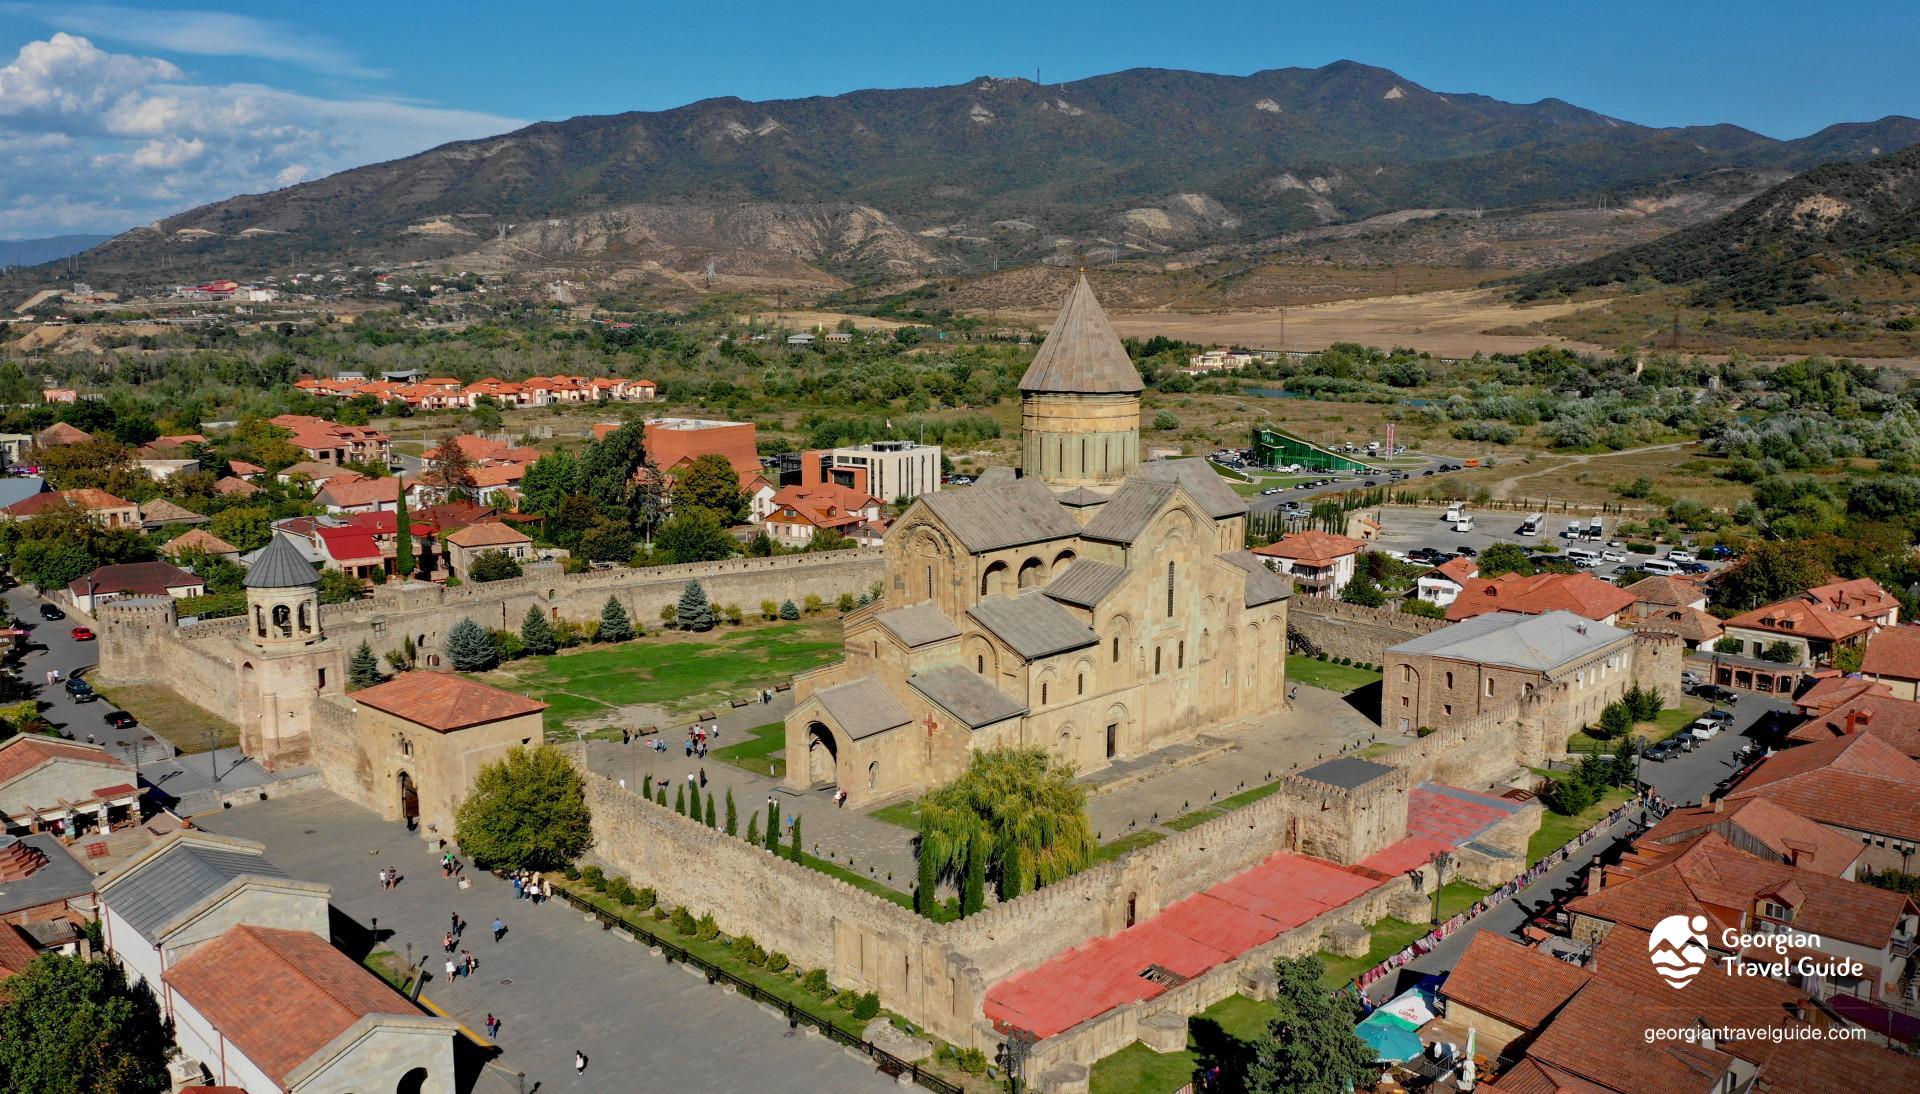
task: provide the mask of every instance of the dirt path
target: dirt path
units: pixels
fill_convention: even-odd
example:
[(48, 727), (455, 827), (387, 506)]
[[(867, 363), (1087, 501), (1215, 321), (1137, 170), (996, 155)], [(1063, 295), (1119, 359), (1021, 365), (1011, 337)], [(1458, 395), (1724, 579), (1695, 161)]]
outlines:
[(1598, 458), (1614, 458), (1631, 455), (1688, 448), (1697, 442), (1688, 441), (1608, 452), (1581, 454), (1568, 457), (1547, 457), (1560, 461), (1546, 467), (1532, 469), (1520, 474), (1509, 476), (1493, 484), (1490, 491), (1493, 497), (1503, 499), (1513, 496), (1519, 483), (1551, 473), (1562, 473), (1573, 467), (1584, 464)]

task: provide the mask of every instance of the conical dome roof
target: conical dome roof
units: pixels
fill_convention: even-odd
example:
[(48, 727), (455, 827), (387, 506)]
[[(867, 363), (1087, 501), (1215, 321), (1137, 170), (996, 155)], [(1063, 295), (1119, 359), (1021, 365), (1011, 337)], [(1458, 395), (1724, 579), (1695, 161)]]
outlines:
[(1142, 381), (1083, 274), (1075, 285), (1019, 386), (1023, 393), (1139, 394), (1143, 389)]
[(289, 588), (318, 585), (320, 580), (318, 573), (286, 535), (276, 530), (270, 543), (257, 556), (248, 571), (243, 583), (246, 588)]

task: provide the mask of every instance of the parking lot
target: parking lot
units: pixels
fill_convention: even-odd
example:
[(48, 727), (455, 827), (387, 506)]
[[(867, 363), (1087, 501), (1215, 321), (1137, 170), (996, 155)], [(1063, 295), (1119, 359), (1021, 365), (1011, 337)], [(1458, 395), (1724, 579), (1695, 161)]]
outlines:
[[(1422, 547), (1450, 554), (1465, 546), (1477, 554), (1496, 543), (1517, 543), (1532, 552), (1546, 546), (1554, 547), (1553, 557), (1565, 558), (1569, 548), (1618, 554), (1620, 561), (1607, 560), (1587, 571), (1608, 581), (1629, 571), (1637, 571), (1650, 559), (1667, 555), (1668, 548), (1663, 547), (1656, 556), (1630, 551), (1614, 532), (1619, 518), (1603, 518), (1603, 538), (1598, 542), (1565, 538), (1568, 526), (1574, 518), (1563, 514), (1549, 517), (1537, 535), (1529, 537), (1519, 534), (1528, 513), (1501, 510), (1481, 511), (1467, 510), (1473, 519), (1471, 531), (1461, 532), (1445, 519), (1446, 509), (1387, 507), (1378, 514), (1383, 528), (1375, 547), (1404, 555)], [(1707, 574), (1726, 565), (1724, 561), (1702, 559), (1699, 564)], [(1588, 518), (1580, 519), (1582, 529), (1589, 527)]]

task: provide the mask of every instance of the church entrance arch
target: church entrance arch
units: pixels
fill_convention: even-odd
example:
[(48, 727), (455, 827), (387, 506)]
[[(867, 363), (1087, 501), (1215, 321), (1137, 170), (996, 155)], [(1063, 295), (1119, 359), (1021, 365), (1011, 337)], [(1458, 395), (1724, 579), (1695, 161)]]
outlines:
[(401, 815), (410, 830), (416, 826), (420, 814), (418, 788), (409, 772), (402, 770), (397, 775), (397, 783)]
[(816, 786), (828, 786), (837, 785), (838, 745), (832, 731), (821, 722), (816, 721), (809, 724), (808, 729), (807, 769), (810, 782)]

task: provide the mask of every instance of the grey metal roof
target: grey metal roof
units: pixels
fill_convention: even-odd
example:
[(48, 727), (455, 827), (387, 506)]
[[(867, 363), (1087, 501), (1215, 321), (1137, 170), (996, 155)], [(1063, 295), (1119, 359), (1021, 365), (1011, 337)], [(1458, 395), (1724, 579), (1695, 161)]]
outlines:
[(1005, 642), (1019, 655), (1028, 661), (1099, 643), (1098, 635), (1040, 589), (1030, 589), (1013, 596), (996, 596), (983, 599), (967, 610), (968, 614)]
[(1302, 776), (1325, 784), (1345, 789), (1356, 789), (1396, 769), (1366, 760), (1350, 757), (1344, 757), (1328, 761), (1301, 772)]
[(59, 842), (57, 838), (48, 834), (36, 834), (20, 837), (22, 843), (46, 855), (47, 863), (24, 879), (0, 884), (0, 916), (88, 893), (93, 890), (93, 876), (90, 870), (79, 862)]
[(160, 929), (189, 909), (238, 878), (250, 876), (285, 879), (289, 876), (261, 853), (230, 846), (209, 846), (188, 838), (178, 840), (133, 870), (104, 884), (105, 900), (131, 927), (152, 942)]
[(1086, 526), (1084, 533), (1088, 538), (1129, 545), (1140, 535), (1174, 492), (1175, 486), (1171, 483), (1130, 477), (1113, 495), (1109, 501)]
[(1083, 275), (1066, 297), (1056, 320), (1018, 385), (1023, 392), (1113, 394), (1139, 394), (1144, 383)]
[(14, 504), (45, 491), (45, 481), (37, 476), (0, 477), (0, 508)]
[(1111, 498), (1108, 494), (1097, 492), (1085, 487), (1076, 487), (1056, 495), (1056, 499), (1060, 504), (1073, 508), (1085, 508), (1104, 504)]
[(969, 551), (975, 553), (1075, 536), (1081, 531), (1077, 522), (1055, 499), (1043, 483), (1034, 479), (1018, 479), (1001, 484), (980, 485), (920, 495), (920, 500), (951, 529)]
[(992, 486), (1003, 485), (1016, 481), (1018, 477), (1013, 468), (1009, 467), (996, 465), (985, 469), (974, 479), (974, 485), (985, 486)]
[(909, 723), (912, 719), (908, 711), (878, 679), (867, 676), (817, 691), (815, 695), (848, 736), (857, 740), (878, 734)]
[(284, 533), (276, 531), (271, 542), (255, 556), (242, 584), (249, 588), (288, 588), (319, 585), (319, 575), (298, 548)]
[(909, 677), (909, 684), (939, 706), (965, 721), (974, 730), (1023, 714), (1027, 708), (978, 675), (959, 666), (945, 666), (922, 671)]
[(1423, 635), (1389, 648), (1388, 652), (1435, 656), (1549, 673), (1630, 636), (1630, 632), (1560, 610), (1534, 615), (1501, 612), (1482, 615)]
[(1209, 515), (1217, 519), (1241, 515), (1248, 512), (1248, 505), (1205, 460), (1198, 458), (1183, 458), (1148, 461), (1140, 465), (1136, 473), (1140, 477), (1156, 481), (1178, 482)]
[(1254, 607), (1291, 597), (1293, 589), (1291, 576), (1271, 570), (1260, 557), (1245, 549), (1220, 553), (1217, 557), (1247, 572), (1244, 603), (1245, 607)]
[(903, 608), (877, 613), (875, 619), (909, 648), (958, 637), (961, 632), (957, 624), (930, 602), (923, 602)]
[(1124, 567), (1088, 559), (1078, 559), (1072, 563), (1064, 573), (1050, 581), (1042, 591), (1053, 600), (1092, 609), (1121, 584), (1127, 572)]

